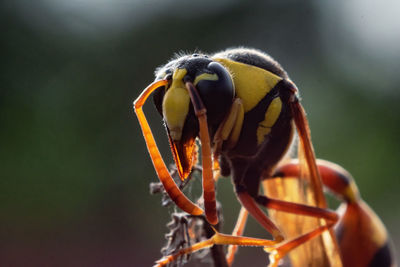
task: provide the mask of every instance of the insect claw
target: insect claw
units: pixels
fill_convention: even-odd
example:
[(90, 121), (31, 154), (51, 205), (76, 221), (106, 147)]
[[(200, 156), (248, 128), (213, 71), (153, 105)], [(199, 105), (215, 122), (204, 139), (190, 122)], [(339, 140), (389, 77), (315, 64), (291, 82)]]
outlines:
[[(282, 258), (281, 254), (280, 256), (277, 250), (272, 250), (274, 251), (269, 252), (269, 263), (268, 267), (277, 267), (279, 264)], [(265, 248), (264, 249), (265, 251)]]

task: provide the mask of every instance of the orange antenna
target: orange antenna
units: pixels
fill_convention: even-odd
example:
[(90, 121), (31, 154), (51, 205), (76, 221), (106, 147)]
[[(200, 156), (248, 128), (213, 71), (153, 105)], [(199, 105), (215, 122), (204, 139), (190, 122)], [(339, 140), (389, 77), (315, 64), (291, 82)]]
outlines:
[(175, 202), (177, 206), (187, 213), (194, 215), (200, 215), (204, 213), (204, 212), (200, 207), (196, 205), (187, 198), (179, 188), (171, 176), (165, 164), (157, 146), (155, 140), (143, 111), (142, 107), (149, 96), (153, 91), (160, 87), (164, 86), (168, 84), (168, 80), (161, 80), (154, 82), (147, 87), (134, 102), (134, 109), (139, 121), (151, 159), (153, 163), (154, 167), (159, 178), (171, 200)]
[(208, 222), (214, 225), (218, 223), (218, 218), (216, 206), (215, 186), (214, 182), (213, 173), (213, 164), (211, 156), (211, 147), (208, 128), (207, 124), (207, 120), (206, 109), (194, 85), (190, 82), (186, 82), (185, 84), (188, 91), (194, 107), (195, 113), (198, 119), (199, 123), (201, 145), (202, 157), (202, 166), (203, 170), (202, 174), (203, 186), (203, 192), (204, 204), (206, 216)]

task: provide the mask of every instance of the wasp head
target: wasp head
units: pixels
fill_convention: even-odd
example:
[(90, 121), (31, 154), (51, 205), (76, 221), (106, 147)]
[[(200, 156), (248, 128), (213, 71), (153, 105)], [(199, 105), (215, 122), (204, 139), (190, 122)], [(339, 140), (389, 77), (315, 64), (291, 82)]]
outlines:
[(192, 167), (195, 153), (195, 140), (199, 133), (199, 126), (188, 91), (185, 86), (185, 82), (190, 81), (195, 87), (207, 111), (207, 118), (210, 135), (213, 136), (219, 125), (229, 111), (233, 101), (235, 93), (234, 86), (230, 72), (219, 63), (212, 60), (207, 56), (203, 55), (194, 54), (190, 56), (185, 56), (172, 61), (158, 70), (156, 79), (167, 79), (170, 81), (167, 86), (157, 89), (154, 95), (154, 101), (158, 111), (163, 117), (169, 138), (172, 151), (181, 177), (183, 179), (187, 176)]

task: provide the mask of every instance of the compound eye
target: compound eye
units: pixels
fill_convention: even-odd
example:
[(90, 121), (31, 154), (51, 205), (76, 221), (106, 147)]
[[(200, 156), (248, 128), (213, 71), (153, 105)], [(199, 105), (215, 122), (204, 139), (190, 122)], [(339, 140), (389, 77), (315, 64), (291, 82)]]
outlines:
[(194, 84), (198, 90), (201, 97), (207, 109), (208, 116), (208, 120), (211, 120), (211, 122), (219, 123), (223, 119), (225, 115), (229, 110), (232, 104), (233, 99), (235, 95), (235, 91), (233, 81), (231, 76), (227, 69), (219, 63), (215, 62), (208, 63), (207, 69), (209, 72), (198, 75), (195, 79)]
[(207, 69), (209, 72), (198, 75), (195, 80), (194, 84), (202, 95), (206, 97), (212, 97), (222, 99), (233, 99), (234, 95), (234, 88), (232, 79), (230, 74), (225, 67), (223, 67), (220, 63), (214, 62), (208, 63)]

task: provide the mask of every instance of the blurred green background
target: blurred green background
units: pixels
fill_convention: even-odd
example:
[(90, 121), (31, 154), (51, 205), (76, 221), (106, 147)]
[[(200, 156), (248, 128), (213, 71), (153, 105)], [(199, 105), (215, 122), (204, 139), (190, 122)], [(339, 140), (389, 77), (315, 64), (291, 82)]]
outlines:
[[(153, 72), (156, 67), (167, 62), (176, 51), (192, 52), (198, 50), (212, 53), (229, 47), (246, 46), (257, 48), (267, 52), (280, 62), (300, 89), (311, 126), (314, 145), (318, 157), (331, 160), (347, 168), (355, 177), (364, 198), (385, 222), (395, 243), (400, 248), (400, 180), (397, 172), (400, 156), (399, 136), (400, 110), (400, 5), (398, 1), (336, 1), (329, 3), (314, 1), (216, 1), (152, 0), (148, 1), (40, 0), (36, 1), (8, 0), (1, 3), (0, 19), (2, 30), (0, 108), (0, 266), (151, 266), (161, 255), (159, 251), (164, 242), (165, 225), (173, 208), (161, 208), (159, 196), (150, 196), (148, 183), (157, 181), (131, 103), (153, 79)], [(226, 179), (218, 183), (218, 197), (223, 204), (225, 220), (224, 232), (230, 232), (239, 209), (230, 181)], [(163, 153), (170, 162), (166, 136), (160, 118), (149, 103), (144, 108)], [(264, 266), (267, 257), (260, 248), (240, 249), (235, 266), (244, 266), (250, 257), (255, 266)], [(245, 234), (261, 237), (268, 236), (252, 219)]]

